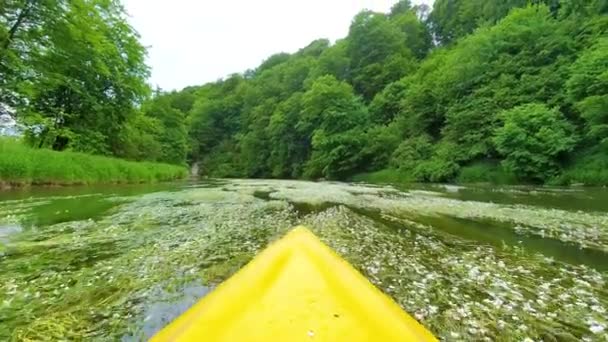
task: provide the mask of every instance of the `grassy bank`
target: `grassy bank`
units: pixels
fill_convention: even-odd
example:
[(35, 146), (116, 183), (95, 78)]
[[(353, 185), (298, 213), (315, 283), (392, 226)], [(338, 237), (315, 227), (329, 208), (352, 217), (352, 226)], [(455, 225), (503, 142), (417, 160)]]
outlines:
[(11, 139), (0, 139), (0, 185), (7, 186), (45, 185), (69, 185), (103, 183), (136, 183), (165, 181), (183, 178), (188, 174), (185, 167), (174, 165), (146, 162), (133, 162), (120, 159), (72, 152), (58, 152), (46, 149), (36, 149), (28, 147), (18, 141)]
[(352, 181), (358, 182), (375, 183), (410, 183), (415, 182), (415, 178), (406, 173), (401, 172), (395, 169), (385, 169), (381, 170), (372, 172), (358, 174), (352, 177)]
[[(607, 155), (608, 148), (596, 149), (577, 158), (561, 173), (547, 179), (545, 185), (554, 185), (567, 186), (571, 185), (604, 186), (608, 185), (608, 159)], [(472, 164), (460, 168), (457, 174), (450, 182), (458, 184), (467, 184), (484, 183), (498, 185), (514, 185), (537, 184), (531, 181), (522, 180), (496, 163), (487, 161)], [(418, 183), (424, 183), (424, 180), (417, 179), (415, 175), (395, 169), (385, 169), (377, 171), (357, 174), (351, 178), (352, 181), (359, 182), (393, 184)]]
[[(460, 168), (458, 174), (452, 181), (459, 184), (486, 183), (503, 185), (508, 184), (519, 184), (517, 178), (503, 169), (499, 165), (487, 162), (488, 163), (477, 163)], [(416, 175), (395, 169), (385, 169), (378, 171), (358, 174), (351, 178), (353, 181), (358, 182), (394, 184), (414, 183), (416, 182), (425, 183), (424, 179), (417, 179)]]

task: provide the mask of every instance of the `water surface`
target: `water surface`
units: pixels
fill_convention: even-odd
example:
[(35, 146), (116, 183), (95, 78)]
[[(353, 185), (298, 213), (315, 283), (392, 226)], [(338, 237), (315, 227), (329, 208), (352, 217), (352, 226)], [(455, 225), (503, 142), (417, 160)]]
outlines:
[(264, 247), (300, 223), (308, 227), (439, 337), (449, 340), (593, 340), (606, 338), (608, 295), (608, 191), (598, 188), (464, 187), (440, 185), (385, 186), (328, 182), (253, 180), (212, 180), (203, 182), (153, 185), (56, 188), (33, 188), (0, 192), (0, 339), (25, 340), (62, 339), (117, 340), (141, 340), (149, 337), (236, 271)]

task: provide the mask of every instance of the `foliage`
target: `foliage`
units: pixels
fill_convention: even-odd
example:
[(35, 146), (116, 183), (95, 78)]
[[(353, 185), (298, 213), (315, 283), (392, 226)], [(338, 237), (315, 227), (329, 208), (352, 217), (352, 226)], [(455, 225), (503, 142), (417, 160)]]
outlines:
[(370, 126), (368, 130), (362, 135), (366, 145), (361, 149), (360, 154), (362, 155), (363, 161), (359, 171), (368, 170), (377, 170), (387, 166), (392, 157), (393, 152), (400, 145), (401, 139), (398, 125), (392, 123), (386, 126), (382, 125), (376, 125)]
[(393, 168), (411, 171), (417, 166), (418, 162), (429, 159), (432, 155), (433, 147), (431, 138), (427, 136), (423, 135), (407, 139), (401, 142), (397, 148), (393, 153), (390, 164)]
[(517, 178), (512, 173), (508, 172), (500, 165), (494, 162), (478, 162), (461, 168), (457, 177), (457, 182), (462, 184), (475, 183), (507, 184), (517, 184)]
[(9, 6), (2, 6), (3, 14), (10, 26), (9, 38), (2, 42), (2, 73), (9, 76), (2, 93), (15, 94), (15, 100), (24, 99), (18, 107), (21, 117), (32, 116), (46, 118), (47, 122), (39, 133), (42, 145), (57, 150), (72, 149), (103, 154), (114, 154), (119, 148), (117, 143), (126, 123), (136, 110), (134, 104), (142, 101), (149, 92), (145, 80), (148, 75), (148, 68), (144, 62), (146, 51), (139, 41), (138, 34), (128, 25), (125, 11), (117, 1), (85, 0), (72, 1), (50, 0), (38, 4), (31, 1), (9, 1)]
[(155, 136), (158, 145), (160, 145), (160, 154), (155, 158), (146, 158), (152, 160), (175, 164), (185, 164), (188, 149), (187, 140), (187, 132), (185, 124), (184, 113), (173, 107), (170, 96), (159, 95), (144, 105), (143, 112), (145, 119), (154, 120), (157, 122)]
[(413, 175), (416, 180), (424, 182), (446, 182), (452, 180), (456, 175), (460, 169), (458, 157), (458, 149), (455, 144), (447, 142), (443, 142), (434, 146), (434, 150), (431, 158), (420, 162), (414, 168)]
[(386, 86), (383, 91), (377, 94), (369, 105), (370, 117), (373, 122), (379, 124), (387, 124), (393, 121), (396, 116), (398, 115), (401, 110), (401, 99), (405, 97), (405, 93), (408, 85), (402, 80), (391, 83)]
[(165, 181), (179, 179), (186, 176), (187, 170), (182, 166), (145, 162), (137, 163), (114, 158), (105, 157), (73, 152), (59, 152), (46, 149), (36, 149), (28, 147), (16, 140), (0, 139), (0, 185), (20, 185), (41, 184), (64, 185), (103, 183), (133, 183)]
[(501, 116), (504, 122), (503, 126), (497, 129), (493, 140), (499, 153), (506, 158), (502, 162), (506, 169), (513, 172), (520, 178), (541, 181), (556, 174), (559, 169), (559, 159), (560, 155), (573, 149), (577, 141), (574, 135), (572, 125), (566, 121), (562, 114), (557, 109), (550, 109), (541, 104), (530, 104), (517, 107), (502, 113)]
[(566, 170), (578, 170), (574, 162), (596, 167), (575, 155), (608, 139), (607, 57), (608, 9), (605, 0), (578, 1), (562, 0), (436, 0), (433, 6), (413, 6), (409, 0), (398, 1), (388, 13), (363, 11), (354, 17), (347, 36), (333, 43), (326, 39), (315, 40), (295, 53), (276, 53), (256, 67), (209, 84), (168, 92), (157, 89), (151, 96), (145, 79), (149, 72), (144, 62), (145, 52), (135, 31), (127, 24), (125, 11), (116, 0), (48, 0), (35, 7), (31, 1), (13, 0), (0, 8), (0, 100), (17, 108), (20, 120), (29, 126), (25, 139), (33, 146), (177, 164), (198, 163), (202, 174), (223, 177), (348, 179), (351, 175), (391, 169), (416, 181), (446, 182), (458, 180), (521, 181), (541, 182), (565, 179)]
[(338, 81), (332, 76), (326, 76), (320, 78), (314, 83), (309, 91), (304, 94), (303, 101), (302, 119), (298, 127), (306, 132), (310, 132), (312, 138), (311, 142), (312, 150), (311, 158), (307, 163), (305, 170), (305, 175), (310, 178), (320, 177), (333, 178), (344, 177), (358, 168), (361, 161), (361, 155), (359, 151), (364, 147), (363, 132), (358, 127), (364, 126), (368, 119), (366, 108), (355, 95), (352, 88), (347, 83)]
[[(191, 149), (190, 159), (200, 161), (205, 174), (240, 177), (313, 178), (345, 179), (355, 174), (377, 170), (394, 169), (416, 181), (452, 181), (458, 179), (488, 178), (500, 182), (512, 182), (516, 174), (522, 181), (541, 181), (552, 179), (563, 170), (563, 163), (575, 149), (576, 137), (586, 119), (588, 131), (601, 129), (600, 103), (595, 98), (603, 95), (601, 88), (604, 46), (600, 38), (608, 27), (608, 21), (601, 19), (602, 7), (596, 4), (578, 6), (568, 3), (527, 6), (527, 0), (495, 1), (461, 0), (457, 1), (437, 1), (432, 12), (422, 6), (412, 7), (410, 1), (399, 1), (388, 14), (363, 11), (353, 19), (348, 36), (332, 45), (326, 40), (317, 40), (295, 53), (273, 55), (253, 71), (197, 88), (193, 108), (187, 115)], [(523, 171), (521, 163), (512, 163), (514, 151), (498, 143), (496, 132), (503, 134), (504, 118), (499, 114), (532, 103), (543, 104), (559, 115), (558, 126), (549, 129), (566, 137), (566, 146), (530, 171)], [(491, 171), (487, 177), (480, 174), (486, 161), (517, 165), (515, 169)], [(522, 150), (535, 146), (537, 137), (521, 143)], [(432, 32), (445, 47), (433, 47)], [(591, 134), (580, 148), (593, 143)], [(537, 128), (522, 126), (523, 131)]]
[(443, 44), (449, 44), (471, 33), (480, 26), (486, 24), (494, 24), (508, 14), (509, 10), (515, 7), (522, 7), (528, 4), (528, 0), (436, 0), (433, 4), (433, 10), (429, 19), (432, 25), (436, 38)]
[(351, 25), (348, 40), (347, 50), (351, 63), (351, 79), (353, 86), (366, 100), (370, 100), (388, 84), (401, 78), (413, 69), (415, 62), (410, 49), (404, 44), (406, 37), (404, 33), (383, 14), (363, 11), (356, 16)]
[(586, 121), (587, 125), (587, 131), (590, 137), (604, 141), (608, 138), (608, 38), (602, 38), (595, 45), (586, 50), (572, 66), (571, 76), (566, 85), (569, 97)]
[(563, 185), (577, 184), (592, 185), (604, 185), (608, 184), (608, 145), (604, 143), (593, 147), (587, 150), (581, 151), (571, 162), (569, 166), (565, 169), (563, 173), (555, 178), (549, 181), (553, 183)]
[(357, 174), (352, 177), (352, 181), (357, 182), (362, 182), (383, 184), (400, 184), (409, 183), (415, 180), (413, 178), (410, 174), (403, 173), (402, 171), (393, 169), (384, 169), (377, 171)]

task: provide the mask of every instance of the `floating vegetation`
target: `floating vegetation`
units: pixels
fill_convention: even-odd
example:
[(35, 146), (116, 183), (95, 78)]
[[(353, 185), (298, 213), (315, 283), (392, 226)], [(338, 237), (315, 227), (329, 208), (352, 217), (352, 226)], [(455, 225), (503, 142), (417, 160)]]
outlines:
[[(179, 191), (153, 193), (128, 199), (115, 197), (116, 207), (95, 219), (78, 219), (14, 231), (0, 240), (0, 340), (33, 340), (86, 339), (90, 340), (145, 339), (184, 309), (171, 312), (168, 308), (192, 302), (242, 267), (259, 251), (297, 224), (305, 224), (407, 310), (442, 339), (453, 340), (599, 340), (608, 338), (608, 274), (587, 266), (564, 263), (516, 246), (496, 247), (461, 238), (415, 220), (415, 215), (447, 215), (470, 219), (490, 219), (508, 223), (523, 234), (542, 235), (605, 251), (608, 246), (606, 216), (601, 213), (576, 213), (513, 205), (460, 201), (432, 193), (398, 191), (391, 187), (291, 181), (222, 181), (212, 186), (183, 188)], [(11, 201), (0, 209), (0, 224), (29, 221), (34, 209), (62, 199)]]

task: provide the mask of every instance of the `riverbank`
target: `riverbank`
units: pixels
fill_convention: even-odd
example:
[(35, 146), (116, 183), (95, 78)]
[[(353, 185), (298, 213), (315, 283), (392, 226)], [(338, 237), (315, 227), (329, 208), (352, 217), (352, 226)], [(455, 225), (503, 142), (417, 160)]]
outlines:
[[(599, 147), (594, 153), (587, 153), (578, 158), (560, 174), (555, 175), (546, 181), (543, 185), (562, 186), (578, 185), (593, 186), (608, 186), (608, 159)], [(477, 184), (482, 183), (496, 185), (542, 185), (538, 183), (519, 179), (517, 176), (495, 163), (487, 162), (481, 162), (460, 168), (456, 176), (450, 181), (456, 184)], [(357, 174), (351, 177), (351, 181), (384, 184), (433, 183), (435, 182), (419, 176), (416, 172), (410, 173), (395, 169), (384, 169), (382, 170)]]
[(33, 149), (13, 139), (0, 139), (0, 188), (36, 185), (77, 185), (115, 183), (149, 183), (174, 180), (187, 177), (188, 172), (184, 166), (147, 162), (133, 162), (120, 159), (73, 152), (59, 152), (46, 149)]

